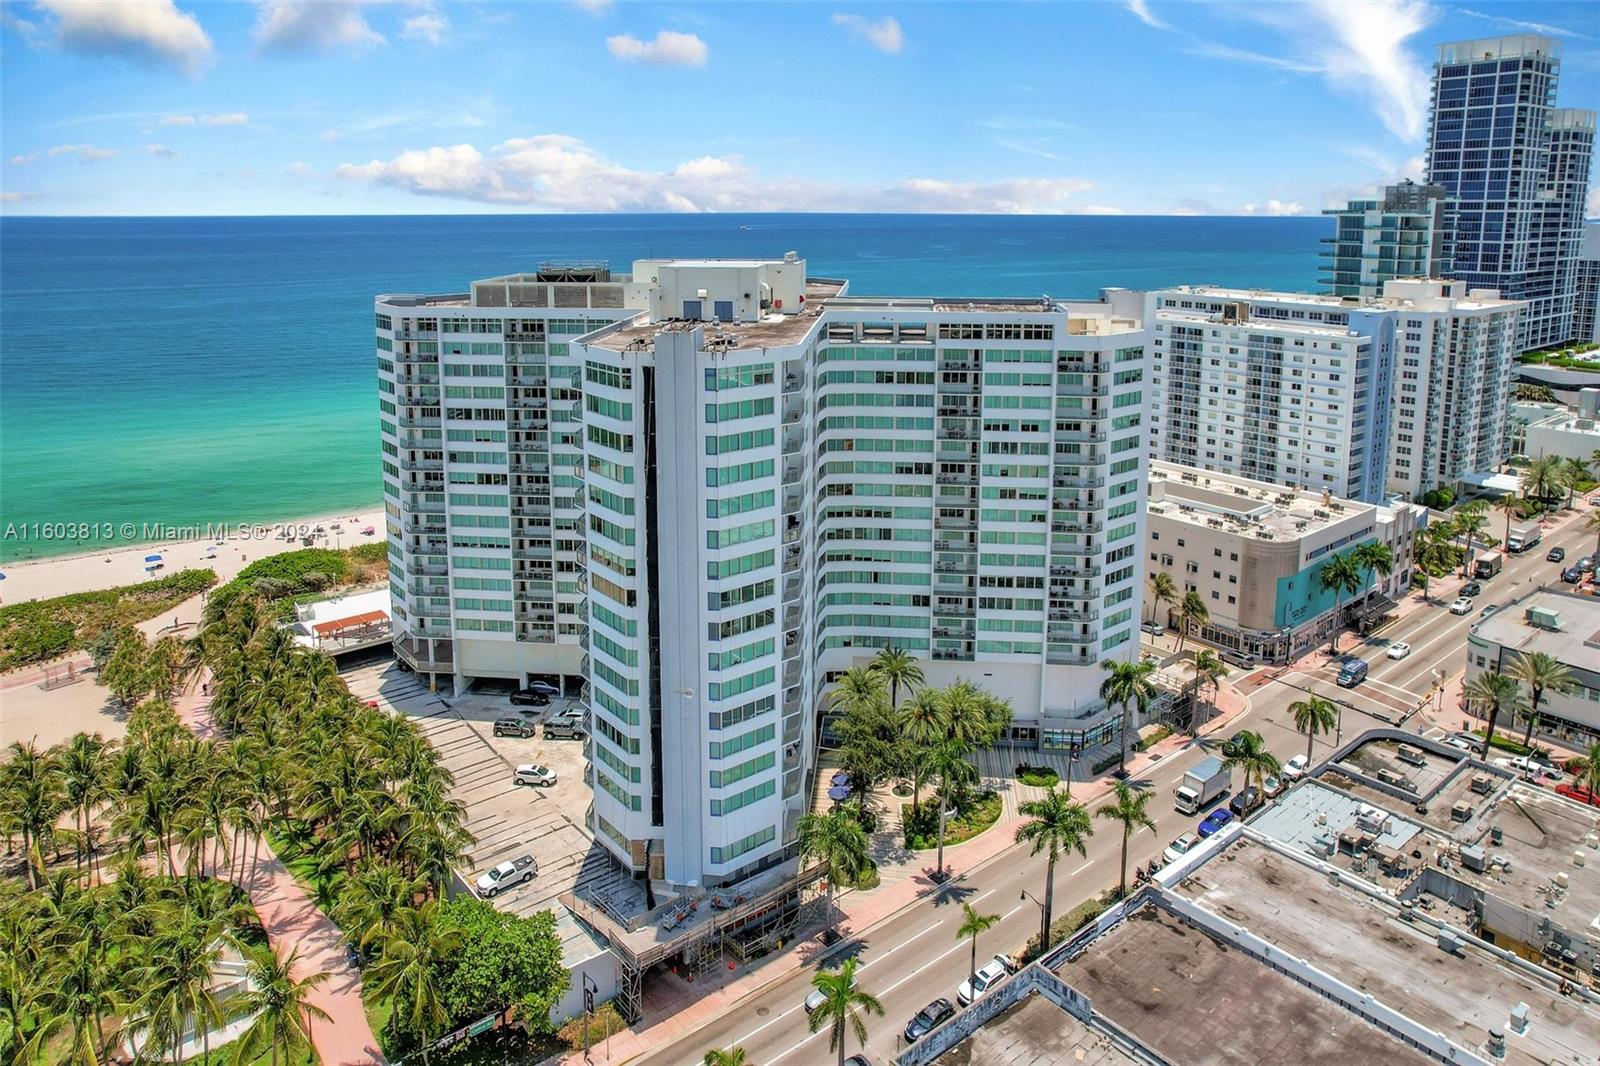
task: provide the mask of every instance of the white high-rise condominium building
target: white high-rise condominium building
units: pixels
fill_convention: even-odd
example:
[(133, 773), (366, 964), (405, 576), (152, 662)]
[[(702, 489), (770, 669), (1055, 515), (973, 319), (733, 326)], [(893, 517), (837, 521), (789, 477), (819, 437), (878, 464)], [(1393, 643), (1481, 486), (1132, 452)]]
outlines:
[(1589, 222), (1585, 226), (1575, 269), (1575, 294), (1573, 340), (1579, 343), (1600, 343), (1600, 222)]
[(1189, 287), (1150, 293), (1146, 316), (1153, 325), (1151, 433), (1155, 458), (1287, 486), (1324, 490), (1348, 499), (1380, 504), (1396, 493), (1413, 500), (1439, 485), (1455, 488), (1466, 474), (1495, 470), (1504, 460), (1505, 405), (1521, 304), (1453, 281), (1398, 279), (1385, 282), (1381, 297), (1364, 298)]
[(1456, 488), (1468, 474), (1497, 471), (1507, 457), (1505, 426), (1511, 373), (1518, 353), (1517, 323), (1524, 304), (1500, 298), (1494, 291), (1468, 290), (1466, 282), (1417, 279), (1389, 281), (1379, 302), (1396, 317), (1397, 345), (1388, 490), (1413, 501), (1436, 487)]
[(1524, 350), (1562, 343), (1572, 337), (1578, 251), (1595, 140), (1595, 112), (1554, 107), (1560, 66), (1561, 42), (1543, 36), (1521, 35), (1449, 43), (1437, 46), (1427, 149), (1427, 181), (1448, 191), (1452, 198), (1449, 220), (1451, 275), (1477, 288), (1498, 290), (1505, 298), (1528, 301), (1518, 339)]
[[(845, 282), (806, 277), (804, 260), (645, 260), (627, 277), (545, 283), (532, 276), (474, 284), (472, 298), (380, 297), (380, 360), (426, 324), (474, 320), (484, 348), (438, 358), (482, 364), (472, 380), (525, 380), (534, 368), (563, 391), (548, 402), (550, 475), (571, 479), (553, 487), (554, 590), (520, 575), (550, 562), (536, 524), (522, 537), (519, 472), (473, 462), (459, 474), (510, 474), (513, 484), (414, 502), (397, 461), (388, 470), (398, 647), (457, 679), (579, 672), (589, 685), (595, 836), (627, 866), (683, 887), (728, 884), (791, 857), (807, 795), (820, 697), (830, 679), (890, 644), (913, 652), (933, 685), (966, 677), (1014, 703), (1013, 742), (1066, 741), (1075, 710), (1094, 706), (1104, 659), (1137, 655), (1145, 476), (1146, 334), (1139, 295), (1112, 291), (1099, 302), (849, 298)], [(475, 450), (517, 452), (493, 434), (544, 432), (510, 426), (526, 409), (486, 395), (472, 411), (445, 409), (444, 432), (471, 434)], [(384, 394), (386, 450), (426, 409), (425, 394), (406, 406)], [(1091, 743), (1115, 738), (1115, 715), (1093, 715)], [(447, 453), (432, 471), (441, 486), (458, 482), (457, 460)], [(408, 590), (421, 583), (432, 615), (416, 610)], [(430, 529), (426, 552), (410, 545), (416, 527)], [(421, 523), (413, 502), (444, 507)], [(502, 586), (467, 585), (497, 570)], [(581, 339), (566, 323), (589, 320)]]
[(1153, 326), (1151, 436), (1155, 458), (1277, 484), (1323, 489), (1341, 497), (1374, 503), (1383, 500), (1389, 441), (1389, 401), (1395, 349), (1394, 316), (1372, 313), (1362, 301), (1338, 297), (1190, 286), (1148, 293), (1145, 317)]

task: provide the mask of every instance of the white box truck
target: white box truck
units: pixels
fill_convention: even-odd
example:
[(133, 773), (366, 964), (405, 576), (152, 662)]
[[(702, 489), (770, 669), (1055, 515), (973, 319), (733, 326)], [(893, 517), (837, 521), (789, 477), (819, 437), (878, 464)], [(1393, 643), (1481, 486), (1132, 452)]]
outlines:
[(1176, 809), (1181, 813), (1190, 814), (1197, 813), (1227, 790), (1231, 779), (1231, 773), (1218, 756), (1209, 756), (1185, 773), (1183, 779), (1174, 792)]
[(1538, 544), (1542, 538), (1542, 532), (1538, 523), (1530, 523), (1526, 525), (1512, 527), (1506, 543), (1507, 552), (1520, 553)]

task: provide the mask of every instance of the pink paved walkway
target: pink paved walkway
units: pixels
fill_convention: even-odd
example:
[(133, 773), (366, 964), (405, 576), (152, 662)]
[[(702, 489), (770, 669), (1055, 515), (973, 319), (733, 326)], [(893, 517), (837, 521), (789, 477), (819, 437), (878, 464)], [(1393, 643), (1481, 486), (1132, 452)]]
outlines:
[[(272, 851), (267, 841), (262, 841), (259, 867), (251, 878), (231, 877), (247, 890), (273, 947), (279, 951), (300, 950), (293, 976), (301, 978), (324, 971), (330, 976), (311, 992), (309, 1001), (329, 1014), (331, 1021), (312, 1020), (311, 1038), (323, 1066), (352, 1066), (384, 1062), (362, 1004), (360, 972), (345, 960), (343, 933), (314, 903)], [(179, 700), (179, 719), (199, 736), (214, 736), (216, 731), (210, 715), (210, 701), (197, 684)]]
[[(824, 948), (816, 934), (774, 958), (760, 962), (717, 987), (714, 979), (689, 984), (674, 976), (655, 976), (645, 994), (646, 1028), (615, 1033), (610, 1038), (610, 1058), (619, 1063), (685, 1037), (735, 1007), (742, 1000), (810, 965)], [(838, 928), (845, 939), (864, 936), (870, 929), (936, 892), (939, 886), (928, 878), (933, 869), (933, 851), (919, 856), (925, 867), (913, 876), (886, 882), (867, 892), (846, 891), (838, 897), (842, 917)], [(945, 865), (955, 880), (1015, 848), (1014, 835), (1020, 817), (1003, 820), (973, 840), (945, 848)], [(1247, 697), (1226, 682), (1218, 691), (1216, 716), (1200, 731), (1202, 737), (1216, 733), (1250, 705)], [(1128, 759), (1128, 770), (1133, 777), (1190, 744), (1188, 736), (1175, 735)], [(1073, 800), (1089, 804), (1110, 793), (1112, 779), (1107, 776), (1073, 785)], [(565, 1056), (562, 1066), (583, 1066), (585, 1059), (580, 1051)], [(591, 1053), (592, 1061), (601, 1058), (599, 1049)]]

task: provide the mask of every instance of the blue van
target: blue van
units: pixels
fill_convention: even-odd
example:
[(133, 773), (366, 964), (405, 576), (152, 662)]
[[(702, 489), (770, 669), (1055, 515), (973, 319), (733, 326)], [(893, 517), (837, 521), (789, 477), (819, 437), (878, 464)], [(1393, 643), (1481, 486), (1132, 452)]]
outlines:
[(1348, 688), (1356, 686), (1366, 679), (1368, 674), (1368, 663), (1358, 658), (1351, 658), (1345, 660), (1341, 666), (1336, 681), (1339, 686)]

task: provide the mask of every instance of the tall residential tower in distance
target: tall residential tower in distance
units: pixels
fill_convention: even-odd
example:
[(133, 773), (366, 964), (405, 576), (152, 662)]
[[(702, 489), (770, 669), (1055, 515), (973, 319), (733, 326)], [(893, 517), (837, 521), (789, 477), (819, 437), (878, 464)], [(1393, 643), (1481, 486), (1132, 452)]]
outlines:
[(1596, 117), (1594, 111), (1555, 108), (1561, 45), (1543, 36), (1524, 35), (1440, 44), (1435, 66), (1427, 152), (1427, 181), (1446, 190), (1454, 201), (1450, 214), (1449, 276), (1528, 304), (1519, 327), (1519, 346), (1531, 350), (1572, 339), (1578, 249), (1595, 138)]
[(1450, 263), (1445, 253), (1448, 196), (1442, 188), (1405, 181), (1383, 188), (1377, 200), (1351, 200), (1346, 207), (1327, 209), (1322, 213), (1336, 217), (1336, 235), (1323, 239), (1324, 281), (1333, 295), (1369, 297), (1380, 295), (1383, 283), (1396, 278), (1449, 276)]
[(1118, 716), (1097, 707), (1102, 660), (1136, 657), (1144, 539), (1146, 334), (1140, 295), (1112, 290), (1099, 301), (849, 297), (846, 282), (807, 277), (801, 258), (769, 260), (640, 260), (628, 276), (591, 264), (475, 283), (464, 296), (380, 296), (377, 321), (396, 647), (415, 668), (455, 684), (559, 672), (588, 691), (594, 836), (626, 867), (681, 887), (728, 885), (792, 857), (808, 795), (820, 702), (830, 680), (889, 644), (921, 658), (930, 685), (966, 677), (1013, 703), (1012, 739), (1027, 743), (1115, 740)]

